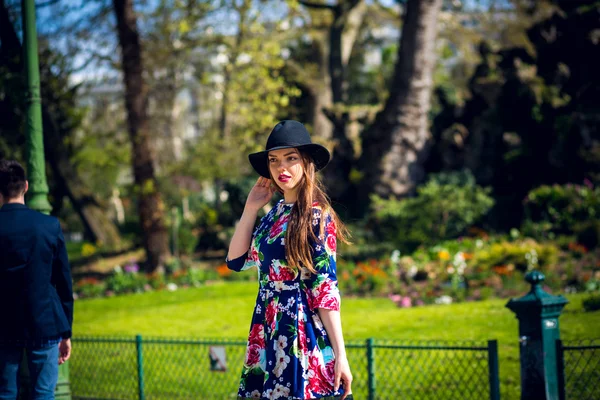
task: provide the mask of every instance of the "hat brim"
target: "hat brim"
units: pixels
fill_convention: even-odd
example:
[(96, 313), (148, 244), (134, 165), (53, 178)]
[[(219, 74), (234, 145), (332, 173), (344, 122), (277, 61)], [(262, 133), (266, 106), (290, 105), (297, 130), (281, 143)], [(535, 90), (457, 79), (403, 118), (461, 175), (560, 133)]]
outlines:
[(267, 178), (271, 178), (269, 171), (268, 160), (268, 153), (271, 151), (288, 148), (296, 148), (305, 153), (309, 154), (315, 164), (316, 172), (326, 167), (331, 158), (329, 151), (324, 146), (314, 143), (295, 146), (281, 146), (272, 148), (268, 150), (250, 154), (248, 155), (249, 161), (256, 172), (260, 175)]

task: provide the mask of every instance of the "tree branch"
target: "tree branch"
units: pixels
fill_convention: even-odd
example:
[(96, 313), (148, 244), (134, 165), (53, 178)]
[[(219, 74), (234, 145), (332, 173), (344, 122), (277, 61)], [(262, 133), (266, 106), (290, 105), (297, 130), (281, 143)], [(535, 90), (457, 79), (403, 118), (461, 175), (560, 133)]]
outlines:
[(305, 7), (317, 9), (325, 9), (334, 10), (336, 6), (325, 4), (312, 2), (312, 1), (299, 0), (299, 3), (305, 6)]
[(60, 0), (47, 0), (46, 2), (42, 3), (36, 4), (36, 8), (41, 8), (52, 5), (56, 4), (60, 2)]

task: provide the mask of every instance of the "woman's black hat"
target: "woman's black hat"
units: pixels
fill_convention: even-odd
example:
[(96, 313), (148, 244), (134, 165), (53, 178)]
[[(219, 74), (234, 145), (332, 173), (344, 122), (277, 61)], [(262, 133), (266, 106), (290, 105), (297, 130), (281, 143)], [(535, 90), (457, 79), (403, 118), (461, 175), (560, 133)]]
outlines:
[(248, 158), (254, 169), (263, 177), (270, 178), (268, 162), (268, 155), (269, 151), (287, 148), (296, 148), (300, 151), (309, 155), (315, 164), (316, 171), (323, 169), (330, 162), (330, 152), (323, 146), (312, 142), (309, 134), (304, 125), (298, 121), (290, 120), (285, 120), (280, 122), (274, 127), (269, 136), (266, 145), (265, 151), (249, 154)]

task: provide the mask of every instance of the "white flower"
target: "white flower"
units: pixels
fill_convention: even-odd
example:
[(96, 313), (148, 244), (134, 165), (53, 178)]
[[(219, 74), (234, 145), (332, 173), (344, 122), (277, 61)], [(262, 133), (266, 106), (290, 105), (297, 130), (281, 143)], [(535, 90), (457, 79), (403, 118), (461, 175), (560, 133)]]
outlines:
[(167, 290), (173, 292), (171, 291), (176, 291), (178, 288), (176, 284), (171, 282), (166, 285)]
[(280, 335), (276, 342), (275, 341), (274, 350), (279, 351), (283, 351), (287, 346), (287, 337)]
[(116, 265), (113, 270), (114, 272), (118, 274), (122, 273), (122, 269), (120, 265)]
[(438, 298), (435, 299), (435, 303), (438, 304), (451, 304), (452, 302), (453, 301), (451, 297), (447, 295), (443, 295)]
[(290, 357), (282, 350), (278, 350), (276, 353), (276, 364), (274, 370), (273, 370), (276, 377), (280, 377), (290, 361)]
[(258, 390), (254, 390), (252, 393), (248, 394), (246, 394), (246, 396), (254, 399), (260, 399), (261, 395), (261, 394)]
[(289, 398), (290, 389), (278, 383), (273, 391), (273, 396), (274, 399), (281, 398)]
[(412, 265), (408, 271), (408, 274), (409, 278), (412, 278), (416, 275), (418, 271), (418, 267), (416, 265)]
[(391, 261), (394, 263), (398, 263), (400, 259), (401, 252), (398, 250), (394, 250), (391, 255)]
[(477, 239), (479, 240), (476, 240), (475, 244), (477, 248), (479, 248), (483, 247), (483, 241), (481, 239)]

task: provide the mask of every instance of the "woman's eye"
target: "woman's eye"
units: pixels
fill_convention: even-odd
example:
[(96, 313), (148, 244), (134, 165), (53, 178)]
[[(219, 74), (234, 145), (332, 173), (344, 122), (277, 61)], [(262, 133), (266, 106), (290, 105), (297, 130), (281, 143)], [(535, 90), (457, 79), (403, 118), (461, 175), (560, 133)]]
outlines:
[(275, 159), (269, 159), (270, 164), (271, 163), (273, 163), (277, 160)]
[(298, 159), (295, 157), (289, 157), (288, 160), (290, 161), (294, 161)]

